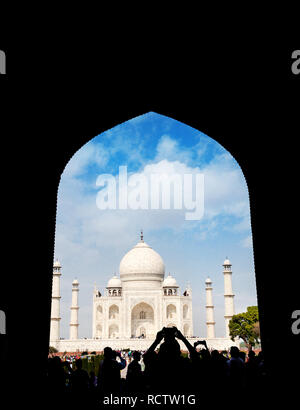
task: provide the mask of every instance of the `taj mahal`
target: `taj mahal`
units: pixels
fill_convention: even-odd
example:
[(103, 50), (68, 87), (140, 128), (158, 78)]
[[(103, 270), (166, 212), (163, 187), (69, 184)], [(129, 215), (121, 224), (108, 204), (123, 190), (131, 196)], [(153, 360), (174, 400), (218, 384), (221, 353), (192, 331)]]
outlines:
[[(103, 294), (94, 286), (93, 296), (92, 339), (78, 338), (79, 282), (75, 279), (72, 284), (72, 302), (70, 320), (70, 339), (60, 339), (60, 288), (61, 264), (57, 259), (54, 263), (53, 271), (50, 340), (50, 345), (56, 348), (59, 352), (101, 351), (107, 346), (117, 349), (145, 350), (150, 346), (158, 331), (165, 327), (176, 326), (192, 344), (200, 338), (194, 336), (193, 325), (192, 292), (191, 286), (187, 285), (182, 294), (176, 280), (171, 274), (165, 275), (165, 265), (161, 256), (144, 241), (143, 231), (139, 241), (122, 259), (119, 266), (119, 276), (115, 275), (109, 280)], [(206, 300), (206, 335), (200, 339), (205, 339), (209, 348), (226, 349), (233, 345), (238, 345), (238, 341), (234, 342), (229, 338), (229, 322), (234, 314), (234, 295), (232, 289), (232, 273), (230, 261), (226, 258), (223, 264), (225, 312), (224, 316), (226, 333), (224, 337), (215, 338), (215, 329), (212, 281), (208, 277), (205, 282)]]

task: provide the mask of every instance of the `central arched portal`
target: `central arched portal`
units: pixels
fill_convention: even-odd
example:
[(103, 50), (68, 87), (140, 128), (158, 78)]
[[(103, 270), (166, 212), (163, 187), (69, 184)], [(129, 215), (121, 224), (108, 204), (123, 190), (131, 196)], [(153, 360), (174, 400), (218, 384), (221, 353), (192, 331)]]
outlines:
[(131, 336), (134, 337), (150, 337), (150, 338), (155, 336), (154, 318), (154, 312), (152, 307), (148, 303), (142, 302), (134, 306), (131, 313)]

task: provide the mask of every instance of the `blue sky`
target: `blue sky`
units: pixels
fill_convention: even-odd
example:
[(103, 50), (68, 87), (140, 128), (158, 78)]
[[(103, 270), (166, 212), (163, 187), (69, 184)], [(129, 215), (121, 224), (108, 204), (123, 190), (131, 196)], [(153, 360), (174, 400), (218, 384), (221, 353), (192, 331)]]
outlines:
[[(61, 290), (61, 337), (69, 338), (69, 329), (72, 280), (76, 277), (80, 282), (79, 305), (79, 337), (92, 337), (92, 294), (94, 282), (102, 292), (109, 279), (118, 270), (120, 259), (138, 242), (140, 229), (144, 228), (144, 240), (163, 257), (167, 272), (175, 276), (182, 292), (189, 280), (193, 293), (194, 335), (205, 337), (205, 279), (209, 275), (213, 283), (213, 296), (215, 308), (216, 336), (223, 337), (225, 332), (224, 321), (224, 289), (222, 263), (227, 256), (233, 264), (233, 286), (236, 312), (244, 311), (248, 305), (257, 305), (252, 245), (248, 191), (242, 171), (236, 161), (221, 145), (201, 132), (170, 118), (151, 112), (130, 120), (93, 138), (72, 157), (62, 174), (58, 194), (55, 253), (62, 265)], [(96, 184), (97, 177), (103, 173), (118, 176), (120, 165), (127, 165), (128, 174), (139, 173), (146, 175), (153, 173), (204, 173), (204, 216), (201, 220), (189, 221), (184, 218), (185, 210), (130, 210), (100, 210), (96, 205), (96, 198), (100, 188)]]

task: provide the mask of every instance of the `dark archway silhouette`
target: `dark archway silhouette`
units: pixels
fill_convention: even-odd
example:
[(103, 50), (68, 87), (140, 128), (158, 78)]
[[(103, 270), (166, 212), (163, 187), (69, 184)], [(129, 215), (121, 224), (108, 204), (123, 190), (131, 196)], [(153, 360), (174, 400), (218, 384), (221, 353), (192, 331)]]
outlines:
[[(276, 279), (277, 259), (273, 255), (282, 255), (287, 273), (293, 270), (289, 237), (287, 227), (293, 225), (292, 203), (288, 200), (291, 192), (289, 183), (278, 188), (278, 169), (284, 162), (284, 175), (288, 175), (293, 163), (290, 158), (296, 155), (293, 137), (297, 135), (298, 106), (290, 96), (296, 97), (295, 85), (298, 78), (294, 77), (284, 87), (285, 95), (282, 99), (278, 82), (285, 70), (291, 72), (285, 58), (290, 58), (292, 49), (270, 69), (270, 54), (278, 56), (278, 46), (273, 53), (266, 53), (266, 48), (252, 47), (244, 55), (243, 65), (239, 63), (243, 53), (237, 54), (235, 45), (224, 51), (225, 60), (233, 64), (222, 64), (219, 54), (214, 47), (207, 57), (208, 67), (202, 71), (199, 56), (199, 41), (193, 53), (192, 64), (182, 63), (187, 68), (183, 73), (179, 70), (170, 75), (177, 64), (168, 64), (168, 57), (164, 58), (165, 67), (161, 73), (161, 64), (154, 64), (147, 74), (138, 63), (129, 79), (116, 64), (113, 76), (97, 72), (93, 80), (81, 87), (77, 84), (78, 76), (69, 82), (69, 88), (65, 76), (59, 86), (52, 78), (52, 71), (49, 67), (49, 81), (42, 83), (37, 79), (37, 90), (32, 89), (32, 81), (24, 82), (14, 95), (15, 105), (12, 122), (9, 114), (10, 104), (4, 104), (2, 121), (7, 124), (7, 152), (15, 152), (17, 159), (16, 178), (7, 192), (15, 194), (19, 201), (21, 191), (28, 200), (18, 205), (16, 229), (12, 231), (10, 223), (5, 235), (8, 239), (15, 232), (14, 240), (7, 239), (11, 246), (10, 257), (6, 258), (7, 272), (12, 271), (12, 262), (18, 256), (21, 279), (30, 255), (34, 254), (31, 279), (22, 282), (22, 295), (30, 295), (35, 288), (34, 298), (27, 300), (28, 310), (34, 312), (38, 305), (39, 329), (34, 322), (25, 322), (15, 329), (14, 323), (19, 323), (19, 308), (14, 310), (11, 301), (17, 292), (15, 275), (4, 275), (4, 285), (1, 289), (1, 309), (7, 314), (7, 333), (12, 349), (17, 352), (20, 347), (19, 334), (39, 335), (39, 343), (35, 346), (32, 373), (42, 375), (46, 365), (48, 350), (50, 305), (57, 190), (61, 173), (71, 156), (94, 136), (129, 119), (150, 111), (158, 112), (202, 131), (223, 145), (239, 163), (245, 175), (249, 188), (258, 301), (261, 317), (262, 344), (269, 365), (279, 349), (274, 340), (274, 325), (292, 352), (298, 352), (298, 339), (291, 334), (291, 312), (297, 308), (299, 276), (293, 279), (294, 286), (290, 289), (289, 299), (274, 318), (274, 307), (282, 290), (282, 282)], [(270, 209), (270, 202), (276, 197), (277, 208), (288, 210), (287, 219)], [(20, 170), (26, 170), (26, 182), (15, 187), (15, 181), (20, 181)], [(2, 89), (3, 101), (12, 94), (11, 87)], [(32, 347), (31, 338), (24, 339), (24, 350), (30, 351)], [(273, 369), (278, 379), (282, 376), (274, 365)], [(273, 280), (265, 285), (271, 271)], [(8, 199), (10, 195), (4, 195), (10, 208), (12, 203)], [(27, 68), (29, 74), (34, 65), (33, 61)], [(36, 62), (40, 61), (40, 53), (36, 53)], [(133, 90), (133, 83), (138, 86), (138, 90)], [(10, 294), (5, 291), (9, 288), (13, 289)], [(101, 67), (106, 66), (101, 59)], [(12, 130), (15, 137), (10, 138)], [(32, 240), (28, 241), (30, 231)]]

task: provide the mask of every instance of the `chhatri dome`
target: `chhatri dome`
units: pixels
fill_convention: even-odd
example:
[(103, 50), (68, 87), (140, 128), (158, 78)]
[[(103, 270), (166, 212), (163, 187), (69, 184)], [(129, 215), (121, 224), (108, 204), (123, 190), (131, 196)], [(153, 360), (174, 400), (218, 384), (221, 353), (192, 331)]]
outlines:
[(122, 284), (120, 279), (115, 275), (108, 281), (107, 286), (107, 288), (112, 287), (122, 287)]
[(231, 264), (230, 260), (226, 257), (225, 262), (224, 260), (223, 266), (226, 265), (231, 265)]
[(169, 275), (167, 276), (163, 282), (162, 286), (165, 287), (178, 287), (178, 285), (175, 278), (169, 273)]
[(143, 239), (143, 235), (142, 231), (140, 240), (130, 251), (125, 254), (120, 263), (119, 269), (120, 273), (120, 278), (122, 282), (126, 287), (126, 282), (136, 282), (141, 281), (154, 282), (161, 284), (164, 278), (165, 268), (164, 262), (160, 255), (149, 246)]

